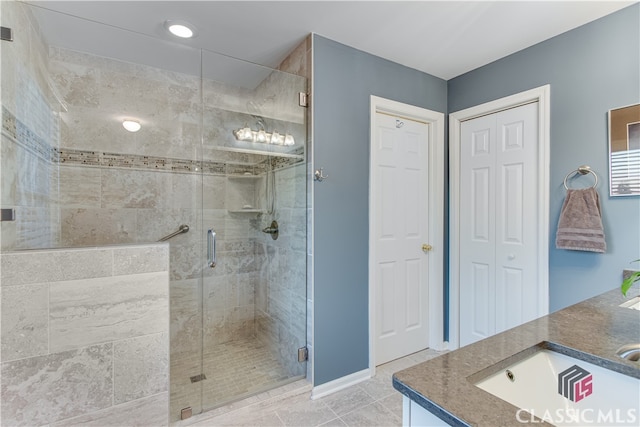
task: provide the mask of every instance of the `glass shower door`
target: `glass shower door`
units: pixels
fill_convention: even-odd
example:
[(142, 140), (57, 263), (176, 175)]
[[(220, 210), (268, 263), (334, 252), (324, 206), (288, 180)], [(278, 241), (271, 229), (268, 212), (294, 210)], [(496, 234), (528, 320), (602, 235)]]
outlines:
[(299, 93), (308, 91), (306, 78), (240, 61), (207, 51), (203, 55), (203, 228), (215, 233), (216, 264), (214, 268), (205, 267), (203, 274), (203, 324), (202, 328), (203, 406), (205, 410), (264, 391), (303, 377), (306, 372), (306, 362), (298, 359), (298, 350), (306, 344), (306, 172), (305, 152), (307, 109), (299, 105)]

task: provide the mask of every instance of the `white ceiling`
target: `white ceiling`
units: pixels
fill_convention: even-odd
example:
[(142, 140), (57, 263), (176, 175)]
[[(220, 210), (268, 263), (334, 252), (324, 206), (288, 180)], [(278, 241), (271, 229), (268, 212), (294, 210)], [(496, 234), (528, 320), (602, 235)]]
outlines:
[[(164, 31), (163, 22), (168, 19), (188, 21), (197, 27), (198, 35), (193, 39), (176, 43), (204, 49), (274, 68), (311, 32), (378, 56), (447, 80), (628, 6), (636, 1), (317, 1), (28, 1), (41, 7), (61, 12), (69, 16), (40, 10), (37, 15), (44, 33), (51, 44), (126, 60), (135, 60), (172, 69), (195, 66), (189, 61), (196, 61), (194, 51), (173, 44), (174, 39)], [(171, 41), (176, 53), (168, 56), (165, 41)], [(85, 18), (81, 21), (71, 16)]]

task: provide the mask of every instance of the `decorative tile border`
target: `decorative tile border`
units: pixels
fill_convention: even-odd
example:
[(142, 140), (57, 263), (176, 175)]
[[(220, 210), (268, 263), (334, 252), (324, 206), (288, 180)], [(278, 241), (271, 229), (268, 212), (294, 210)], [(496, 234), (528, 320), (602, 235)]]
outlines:
[(16, 120), (15, 118), (3, 105), (2, 110), (2, 129), (10, 136), (14, 139), (17, 139)]
[[(3, 106), (2, 111), (2, 131), (21, 146), (43, 159), (51, 163), (63, 165), (144, 170), (152, 170), (179, 173), (200, 173), (222, 175), (241, 175), (247, 172), (254, 174), (265, 173), (269, 168), (269, 161), (271, 161), (271, 167), (276, 170), (303, 162), (303, 158), (291, 157), (268, 157), (264, 160), (254, 165), (227, 162), (205, 161), (138, 155), (68, 149), (58, 149), (52, 146), (29, 129)], [(292, 153), (304, 157), (304, 148), (300, 147)]]
[[(273, 157), (273, 166), (274, 170), (282, 169), (282, 168), (303, 162), (303, 159), (284, 157)], [(304, 157), (305, 153), (304, 152), (304, 147), (300, 147), (295, 150), (291, 153), (294, 154), (299, 155)]]
[(58, 150), (50, 145), (47, 141), (40, 137), (19, 120), (8, 110), (3, 105), (2, 110), (2, 132), (23, 147), (40, 158), (51, 163), (56, 163), (58, 160)]
[[(225, 174), (229, 165), (221, 162), (202, 162), (194, 160), (176, 159), (161, 157), (91, 151), (76, 150), (70, 149), (59, 149), (59, 164), (78, 166), (90, 166), (106, 168), (134, 169), (139, 170), (152, 170), (181, 173), (197, 173), (202, 169), (205, 173), (214, 174)], [(253, 172), (253, 166), (245, 166), (243, 171)]]

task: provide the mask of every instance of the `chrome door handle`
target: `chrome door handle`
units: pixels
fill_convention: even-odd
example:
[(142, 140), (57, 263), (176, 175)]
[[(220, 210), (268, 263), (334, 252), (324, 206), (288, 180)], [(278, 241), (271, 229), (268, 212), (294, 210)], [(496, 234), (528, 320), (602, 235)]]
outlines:
[(213, 229), (209, 229), (207, 235), (207, 252), (208, 266), (213, 269), (216, 265), (216, 234)]

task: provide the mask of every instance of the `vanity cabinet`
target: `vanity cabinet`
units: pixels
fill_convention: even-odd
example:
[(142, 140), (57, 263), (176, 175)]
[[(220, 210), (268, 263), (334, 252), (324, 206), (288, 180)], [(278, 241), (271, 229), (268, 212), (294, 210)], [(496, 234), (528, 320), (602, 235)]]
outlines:
[[(640, 399), (640, 370), (636, 363), (619, 357), (614, 350), (626, 344), (640, 342), (640, 311), (626, 307), (619, 288), (607, 292), (472, 344), (448, 352), (393, 374), (393, 387), (403, 395), (403, 426), (472, 426), (483, 427), (529, 425), (533, 424), (539, 427), (557, 425), (595, 425), (598, 416), (607, 425), (637, 425), (637, 403)], [(571, 402), (558, 392), (558, 372), (573, 371), (576, 365), (588, 374), (581, 379), (592, 379), (586, 384), (599, 384), (599, 392), (584, 385), (586, 404), (579, 409), (584, 402)], [(517, 384), (521, 388), (517, 392), (506, 369), (514, 369), (523, 360), (533, 361), (532, 355), (542, 350), (554, 352), (563, 365), (543, 359), (527, 366), (520, 364)], [(497, 373), (504, 383), (499, 386), (502, 397), (492, 390), (479, 386), (481, 380)], [(626, 299), (631, 300), (638, 295), (634, 288)], [(523, 400), (509, 402), (510, 396), (520, 396)], [(579, 412), (586, 418), (573, 419)]]
[(403, 396), (403, 427), (423, 427), (427, 426), (432, 427), (439, 427), (450, 426), (448, 424), (406, 396)]

